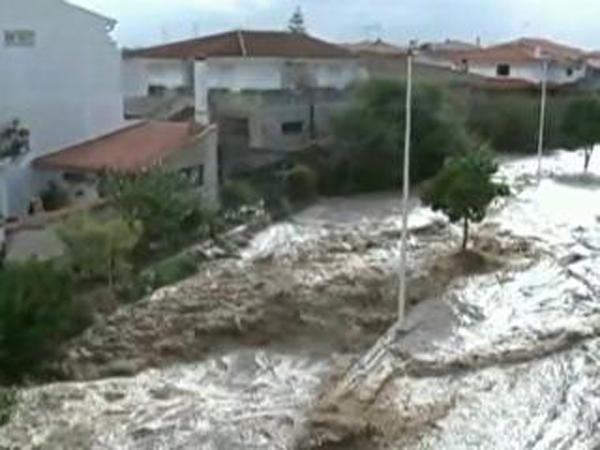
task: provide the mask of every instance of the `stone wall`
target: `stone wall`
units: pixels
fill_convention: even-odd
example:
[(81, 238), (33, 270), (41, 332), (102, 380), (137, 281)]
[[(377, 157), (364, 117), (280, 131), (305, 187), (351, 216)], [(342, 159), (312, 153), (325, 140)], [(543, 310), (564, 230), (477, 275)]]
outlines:
[(251, 167), (255, 168), (268, 152), (270, 163), (279, 156), (283, 160), (291, 153), (304, 149), (329, 136), (333, 116), (347, 106), (351, 100), (350, 90), (324, 89), (306, 89), (304, 90), (281, 90), (263, 91), (251, 90), (236, 92), (221, 90), (214, 90), (209, 94), (210, 120), (219, 125), (219, 144), (223, 173), (227, 176)]

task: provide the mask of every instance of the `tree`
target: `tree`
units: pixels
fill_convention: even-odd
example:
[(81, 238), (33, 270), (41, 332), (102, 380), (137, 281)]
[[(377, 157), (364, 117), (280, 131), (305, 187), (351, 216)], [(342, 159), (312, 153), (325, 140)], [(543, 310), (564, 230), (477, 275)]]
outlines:
[(285, 174), (285, 185), (287, 195), (290, 201), (298, 203), (307, 203), (312, 201), (318, 196), (318, 177), (314, 170), (308, 166), (303, 164), (298, 164)]
[(85, 305), (77, 301), (72, 294), (72, 285), (70, 276), (65, 272), (56, 268), (50, 263), (32, 261), (25, 263), (9, 263), (0, 272), (0, 374), (10, 378), (18, 378), (27, 372), (36, 368), (45, 360), (53, 356), (62, 341), (70, 337), (87, 325), (87, 317)]
[(291, 17), (288, 25), (289, 29), (292, 33), (296, 33), (305, 34), (306, 30), (303, 12), (299, 6), (298, 6)]
[(13, 119), (10, 123), (0, 129), (0, 159), (5, 158), (15, 159), (30, 150), (30, 131), (22, 125), (18, 119)]
[(484, 149), (480, 149), (457, 157), (451, 158), (438, 174), (424, 188), (422, 198), (425, 205), (429, 206), (435, 211), (442, 211), (453, 223), (463, 221), (463, 232), (462, 249), (466, 250), (469, 236), (469, 222), (481, 222), (485, 218), (488, 207), (494, 199), (500, 196), (506, 196), (510, 194), (509, 188), (505, 184), (492, 181), (498, 168), (490, 152)]
[(137, 222), (132, 223), (119, 218), (102, 221), (95, 219), (88, 215), (79, 215), (72, 218), (59, 229), (59, 235), (67, 247), (70, 264), (73, 271), (84, 279), (105, 279), (112, 292), (115, 282), (122, 280), (129, 272), (131, 268), (130, 260), (132, 253), (142, 234), (142, 226)]
[(159, 169), (154, 169), (140, 174), (109, 174), (104, 178), (101, 188), (103, 194), (128, 222), (141, 224), (144, 232), (143, 239), (146, 244), (166, 243), (171, 244), (177, 243), (189, 231), (200, 226), (207, 212), (202, 208), (202, 197), (201, 193), (188, 178), (178, 173), (172, 173)]
[(567, 106), (563, 123), (563, 131), (571, 148), (583, 148), (584, 152), (584, 171), (587, 172), (589, 167), (595, 144), (600, 142), (600, 100), (596, 95), (573, 100)]
[[(404, 147), (405, 87), (402, 83), (390, 80), (373, 80), (357, 87), (353, 105), (333, 120), (333, 153), (330, 163), (330, 182), (343, 191), (364, 191), (390, 189), (399, 186), (401, 181), (402, 153)], [(417, 85), (414, 92), (413, 113), (413, 137), (411, 159), (411, 181), (418, 182), (432, 177), (441, 168), (446, 157), (474, 145), (460, 117), (443, 91), (436, 87)]]

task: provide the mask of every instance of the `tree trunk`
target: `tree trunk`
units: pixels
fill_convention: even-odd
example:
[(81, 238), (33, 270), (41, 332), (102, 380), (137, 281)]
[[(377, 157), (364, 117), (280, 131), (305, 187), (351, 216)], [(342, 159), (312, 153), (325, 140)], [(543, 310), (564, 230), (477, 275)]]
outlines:
[(586, 148), (584, 151), (584, 155), (585, 159), (584, 164), (584, 172), (588, 173), (589, 165), (590, 164), (593, 151), (593, 145), (592, 147)]
[(464, 252), (467, 248), (468, 241), (469, 237), (469, 223), (468, 218), (465, 217), (463, 220), (463, 236), (462, 249)]

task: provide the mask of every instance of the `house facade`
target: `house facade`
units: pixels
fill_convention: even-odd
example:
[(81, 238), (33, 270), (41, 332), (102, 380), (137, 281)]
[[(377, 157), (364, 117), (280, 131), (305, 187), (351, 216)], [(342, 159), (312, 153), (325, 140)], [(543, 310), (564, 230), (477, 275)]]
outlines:
[(201, 124), (217, 123), (220, 128), (220, 144), (223, 167), (226, 174), (235, 166), (239, 166), (240, 148), (284, 153), (304, 147), (313, 139), (327, 134), (332, 111), (344, 105), (340, 94), (354, 82), (367, 78), (368, 74), (359, 58), (344, 48), (301, 33), (239, 30), (181, 42), (127, 52), (124, 56), (124, 85), (129, 96), (149, 95), (175, 89), (184, 92), (193, 91), (195, 120)]
[(43, 189), (47, 181), (33, 173), (30, 162), (34, 159), (91, 137), (109, 132), (123, 125), (122, 93), (120, 75), (121, 55), (110, 34), (116, 24), (113, 20), (61, 0), (0, 0), (0, 105), (0, 129), (16, 117), (29, 131), (29, 143), (28, 152), (18, 157), (0, 157), (0, 182), (3, 194), (0, 198), (3, 217), (22, 216), (27, 212), (31, 199)]
[(200, 126), (191, 122), (173, 122), (139, 121), (108, 134), (79, 143), (59, 151), (36, 159), (33, 163), (34, 169), (53, 179), (60, 189), (68, 193), (70, 202), (74, 204), (93, 202), (99, 198), (98, 183), (105, 172), (127, 174), (141, 173), (153, 168), (161, 168), (166, 171), (188, 176), (201, 192), (207, 205), (216, 206), (219, 201), (218, 159), (217, 150), (218, 134), (215, 126)]
[(547, 62), (547, 82), (556, 85), (566, 85), (575, 83), (583, 79), (586, 75), (586, 66), (585, 54), (582, 50), (543, 39), (531, 38), (523, 38), (510, 42), (493, 46), (454, 54), (454, 69), (486, 78), (495, 81), (515, 81), (533, 84), (541, 83), (545, 75), (544, 62)]

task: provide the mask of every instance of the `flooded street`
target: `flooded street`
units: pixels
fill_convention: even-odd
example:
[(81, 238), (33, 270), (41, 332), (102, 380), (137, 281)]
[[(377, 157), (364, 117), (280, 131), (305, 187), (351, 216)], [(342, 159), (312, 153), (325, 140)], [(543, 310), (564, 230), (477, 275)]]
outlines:
[[(324, 200), (285, 223), (276, 224), (257, 235), (236, 257), (208, 263), (197, 275), (176, 286), (164, 289), (138, 304), (126, 306), (70, 344), (61, 368), (74, 381), (23, 390), (12, 421), (0, 431), (0, 448), (81, 449), (280, 449), (313, 448), (369, 450), (398, 449), (599, 449), (600, 443), (600, 178), (581, 175), (581, 154), (557, 153), (544, 159), (544, 178), (539, 186), (531, 176), (537, 167), (534, 158), (504, 161), (500, 175), (510, 182), (514, 195), (494, 207), (488, 220), (474, 229), (474, 252), (457, 256), (461, 231), (415, 203), (411, 218), (409, 289), (410, 311), (403, 327), (394, 326), (396, 279), (400, 239), (400, 200), (395, 194)], [(600, 174), (600, 164), (593, 160), (590, 172)]]

